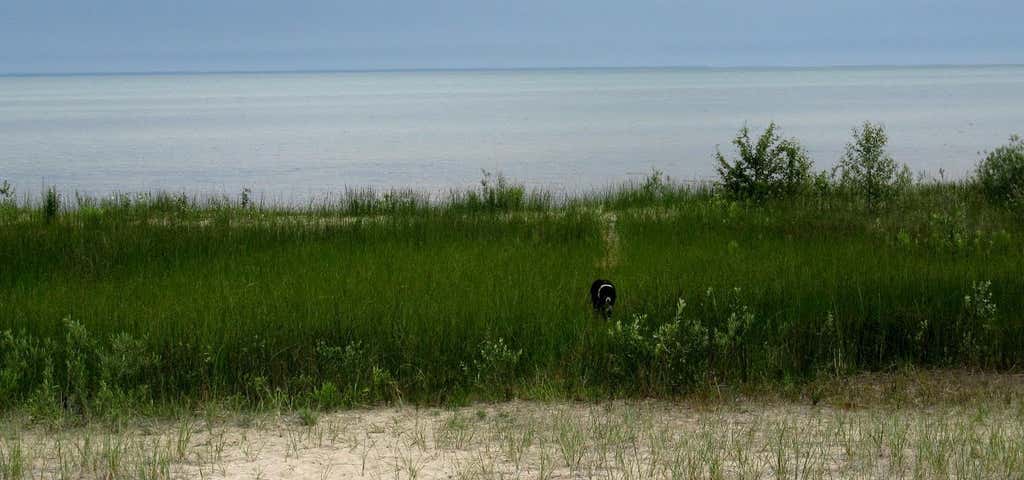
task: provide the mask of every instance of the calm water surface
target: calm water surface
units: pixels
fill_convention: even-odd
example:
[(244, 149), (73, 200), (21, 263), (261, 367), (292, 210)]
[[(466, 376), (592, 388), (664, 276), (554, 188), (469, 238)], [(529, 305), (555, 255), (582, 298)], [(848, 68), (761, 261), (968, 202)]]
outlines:
[(92, 194), (165, 190), (199, 193), (237, 192), (246, 187), (280, 201), (300, 201), (349, 187), (408, 188), (436, 191), (471, 185), (481, 177), (481, 169), (499, 171), (530, 186), (571, 192), (636, 178), (656, 167), (679, 179), (703, 179), (713, 175), (712, 157), (717, 144), (727, 150), (730, 138), (743, 123), (759, 129), (774, 119), (786, 135), (800, 138), (820, 168), (831, 167), (841, 153), (851, 127), (865, 120), (881, 121), (888, 127), (893, 155), (916, 171), (962, 177), (979, 159), (978, 152), (1003, 143), (1012, 132), (1024, 132), (1024, 66), (910, 68), (558, 70), (0, 77), (0, 177), (10, 180), (22, 193), (39, 191), (44, 184)]

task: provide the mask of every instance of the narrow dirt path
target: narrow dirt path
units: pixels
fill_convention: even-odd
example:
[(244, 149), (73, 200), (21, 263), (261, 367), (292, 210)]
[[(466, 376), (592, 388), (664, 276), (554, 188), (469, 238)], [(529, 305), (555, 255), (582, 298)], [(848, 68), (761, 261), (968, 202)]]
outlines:
[(604, 224), (603, 232), (604, 254), (602, 258), (598, 261), (597, 267), (603, 271), (607, 271), (613, 269), (618, 265), (619, 259), (619, 238), (617, 230), (617, 215), (613, 212), (602, 212), (600, 216)]

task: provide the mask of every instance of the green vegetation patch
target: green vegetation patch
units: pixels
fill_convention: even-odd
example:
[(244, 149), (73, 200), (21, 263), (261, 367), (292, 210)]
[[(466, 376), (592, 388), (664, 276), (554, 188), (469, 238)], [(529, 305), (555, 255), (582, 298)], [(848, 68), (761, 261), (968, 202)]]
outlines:
[[(706, 190), (691, 190), (656, 175), (643, 184), (594, 195), (560, 205), (436, 205), (390, 214), (351, 215), (345, 210), (290, 211), (227, 205), (200, 207), (188, 202), (178, 214), (161, 203), (97, 212), (87, 209), (63, 210), (52, 217), (31, 214), (0, 229), (0, 387), (5, 408), (28, 405), (40, 414), (100, 416), (121, 408), (165, 401), (231, 399), (242, 405), (298, 404), (326, 408), (396, 400), (433, 403), (477, 397), (557, 398), (679, 394), (715, 384), (770, 384), (908, 364), (1014, 369), (1024, 349), (1021, 223), (1010, 211), (990, 204), (973, 188), (957, 185), (915, 185), (877, 210), (839, 193), (814, 193), (756, 203), (726, 200)], [(587, 287), (598, 276), (614, 279), (621, 295), (611, 322), (593, 315), (588, 304)]]

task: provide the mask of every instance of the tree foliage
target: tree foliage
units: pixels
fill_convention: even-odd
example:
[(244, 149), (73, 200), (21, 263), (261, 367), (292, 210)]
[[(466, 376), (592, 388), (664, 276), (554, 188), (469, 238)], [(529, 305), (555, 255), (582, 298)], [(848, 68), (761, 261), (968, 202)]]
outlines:
[(835, 170), (839, 172), (839, 183), (842, 188), (864, 198), (869, 208), (873, 208), (895, 195), (910, 183), (911, 177), (908, 166), (897, 163), (887, 151), (888, 138), (883, 125), (866, 122), (860, 127), (852, 130), (852, 141), (846, 145), (846, 149)]
[(760, 136), (756, 143), (751, 141), (749, 129), (744, 125), (732, 142), (738, 150), (739, 157), (732, 160), (726, 158), (720, 151), (716, 151), (717, 169), (720, 178), (719, 185), (725, 193), (735, 198), (759, 201), (769, 198), (792, 195), (803, 191), (810, 184), (811, 176), (810, 171), (812, 163), (805, 150), (796, 139), (781, 139), (776, 125), (773, 121)]
[(996, 203), (1024, 205), (1024, 141), (1020, 136), (1012, 135), (1008, 144), (1001, 146), (990, 152), (986, 156), (978, 166), (976, 172), (976, 179), (987, 196)]

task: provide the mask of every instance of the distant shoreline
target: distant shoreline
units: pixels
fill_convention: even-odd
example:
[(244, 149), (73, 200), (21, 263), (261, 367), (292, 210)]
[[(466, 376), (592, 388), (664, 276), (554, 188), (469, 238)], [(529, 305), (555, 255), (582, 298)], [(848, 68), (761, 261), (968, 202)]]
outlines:
[(526, 66), (520, 67), (462, 67), (414, 68), (312, 69), (194, 70), (115, 71), (53, 72), (16, 72), (0, 73), (0, 78), (69, 77), (144, 76), (238, 75), (338, 74), (381, 73), (484, 72), (580, 71), (654, 71), (675, 70), (708, 71), (799, 71), (836, 70), (904, 69), (909, 70), (937, 68), (991, 68), (1024, 67), (1024, 64), (848, 64), (826, 65), (683, 65), (643, 66), (607, 66), (593, 65), (554, 67)]

